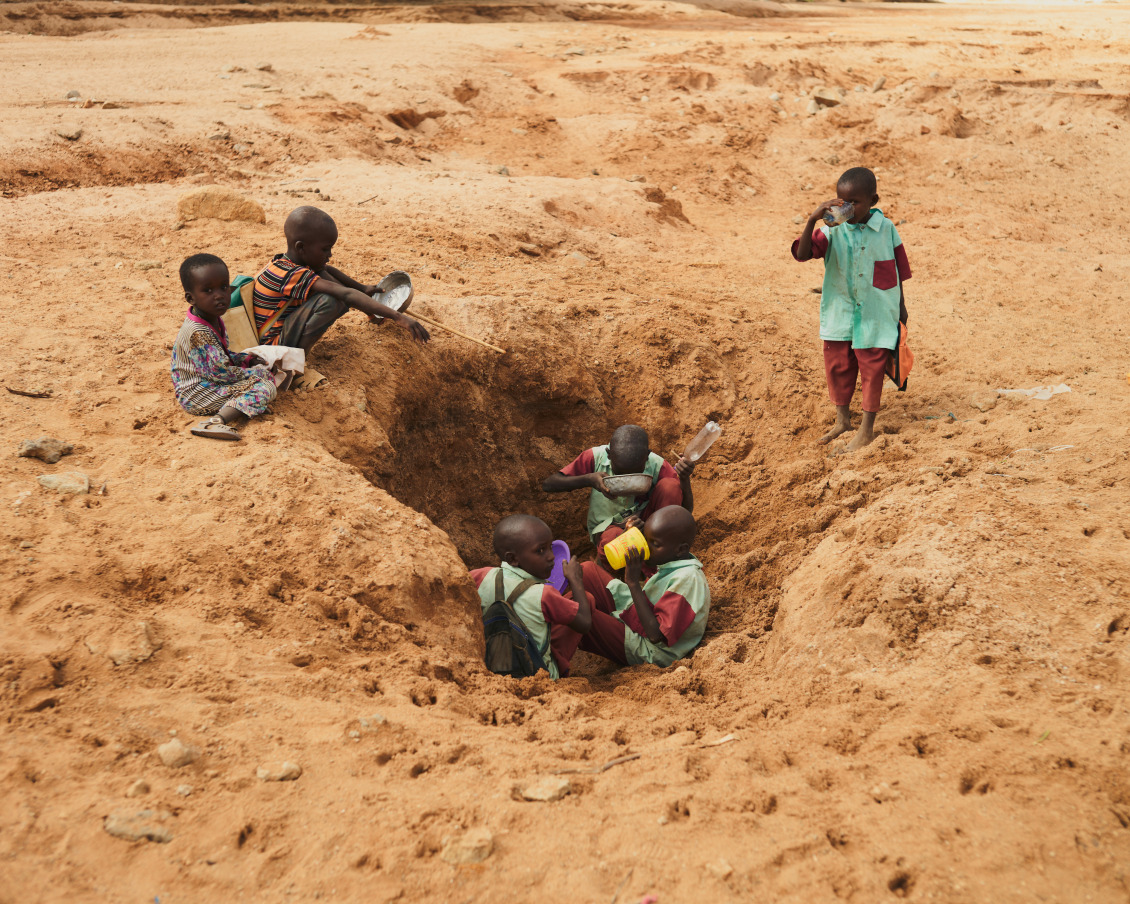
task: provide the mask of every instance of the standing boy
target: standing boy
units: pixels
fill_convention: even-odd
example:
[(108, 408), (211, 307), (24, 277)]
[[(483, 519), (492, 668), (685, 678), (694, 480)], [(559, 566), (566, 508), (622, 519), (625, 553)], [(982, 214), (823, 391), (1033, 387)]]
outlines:
[[(689, 511), (693, 510), (693, 496), (690, 479), (695, 464), (681, 458), (674, 467), (650, 450), (648, 433), (637, 425), (623, 425), (615, 430), (608, 444), (585, 450), (570, 464), (546, 478), (542, 485), (543, 491), (553, 493), (581, 489), (590, 489), (587, 528), (591, 540), (598, 550), (598, 556), (603, 562), (603, 546), (621, 534), (625, 530), (624, 523), (630, 516), (636, 515), (646, 522), (653, 513), (666, 506), (682, 506)], [(644, 472), (653, 478), (649, 492), (633, 497), (613, 496), (604, 485), (604, 477)]]
[(643, 557), (638, 549), (628, 550), (624, 580), (613, 578), (595, 563), (587, 562), (582, 566), (585, 591), (591, 595), (593, 609), (590, 629), (580, 642), (580, 648), (622, 665), (649, 663), (665, 667), (693, 652), (704, 636), (710, 605), (710, 593), (701, 562), (690, 552), (698, 528), (690, 512), (678, 505), (659, 509), (642, 527), (650, 554), (649, 563), (658, 569), (655, 575), (642, 584)]
[[(823, 257), (825, 265), (820, 314), (820, 336), (823, 341), (826, 378), (831, 401), (836, 407), (836, 423), (818, 442), (825, 445), (851, 428), (850, 404), (855, 391), (856, 375), (860, 378), (863, 416), (860, 426), (845, 449), (852, 452), (869, 444), (874, 439), (874, 421), (879, 408), (888, 356), (899, 344), (899, 322), (907, 323), (902, 283), (912, 275), (897, 228), (874, 206), (878, 201), (876, 176), (869, 168), (857, 167), (844, 172), (837, 184), (837, 198), (823, 203), (812, 213), (802, 234), (792, 245), (793, 258), (801, 262)], [(853, 204), (854, 215), (841, 225), (814, 228), (828, 210), (846, 203)]]
[(427, 343), (429, 333), (415, 320), (375, 301), (371, 296), (377, 290), (375, 285), (360, 284), (328, 263), (339, 234), (333, 218), (318, 208), (303, 206), (291, 211), (284, 224), (287, 252), (275, 256), (254, 280), (254, 326), (261, 344), (302, 348), (307, 354), (335, 321), (351, 308), (362, 310), (373, 322), (385, 317), (404, 327), (418, 342)]

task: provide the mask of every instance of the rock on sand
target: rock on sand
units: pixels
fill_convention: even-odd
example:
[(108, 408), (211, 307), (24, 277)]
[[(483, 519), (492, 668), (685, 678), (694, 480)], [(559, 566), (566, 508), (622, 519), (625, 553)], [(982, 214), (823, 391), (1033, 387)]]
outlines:
[(47, 463), (52, 464), (58, 462), (62, 456), (71, 454), (74, 448), (72, 444), (64, 442), (58, 439), (47, 437), (42, 437), (35, 440), (26, 440), (21, 443), (17, 453), (18, 457), (28, 457), (37, 458)]
[(195, 759), (195, 751), (188, 747), (178, 738), (174, 738), (157, 748), (158, 754), (162, 762), (170, 768), (179, 768), (189, 764)]
[(493, 851), (493, 837), (490, 831), (483, 827), (478, 827), (455, 836), (448, 836), (443, 839), (443, 845), (440, 856), (444, 861), (456, 865), (478, 863), (487, 859)]
[(261, 205), (233, 190), (219, 186), (207, 186), (183, 194), (177, 201), (178, 218), (183, 221), (204, 218), (212, 218), (230, 221), (235, 220), (262, 223), (266, 221), (264, 210)]
[(109, 835), (129, 841), (138, 841), (143, 840), (164, 843), (170, 842), (173, 837), (171, 830), (164, 823), (173, 817), (168, 811), (155, 811), (148, 809), (134, 812), (116, 810), (104, 819), (103, 828)]
[(259, 767), (257, 771), (257, 777), (263, 782), (276, 781), (295, 781), (303, 774), (301, 766), (292, 762), (283, 762), (279, 764), (271, 764)]

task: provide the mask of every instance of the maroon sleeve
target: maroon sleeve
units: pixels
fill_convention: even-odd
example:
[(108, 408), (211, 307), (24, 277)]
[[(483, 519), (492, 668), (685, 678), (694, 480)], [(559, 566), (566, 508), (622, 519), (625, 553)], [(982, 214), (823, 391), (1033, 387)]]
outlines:
[(894, 256), (900, 281), (905, 281), (912, 276), (911, 270), (905, 250), (904, 245), (901, 243), (894, 248)]
[(477, 588), (479, 587), (486, 576), (493, 569), (489, 567), (476, 569), (470, 572), (470, 576), (474, 582)]
[(682, 595), (668, 590), (661, 597), (653, 606), (661, 631), (666, 639), (668, 646), (675, 644), (695, 619), (694, 610)]
[(678, 479), (678, 475), (673, 466), (668, 462), (665, 459), (656, 478), (656, 482), (663, 479), (671, 478)]
[(563, 596), (554, 588), (547, 584), (543, 586), (541, 606), (546, 622), (551, 625), (555, 624), (568, 625), (578, 615), (579, 607), (577, 602)]
[(566, 476), (576, 476), (595, 473), (595, 459), (592, 448), (583, 452), (572, 462), (568, 465), (559, 471)]
[[(820, 259), (825, 257), (828, 246), (828, 240), (826, 234), (821, 230), (817, 229), (813, 231), (812, 240), (812, 255), (813, 259)], [(798, 256), (798, 251), (800, 239), (798, 238), (792, 243), (792, 254), (794, 258), (799, 260)]]

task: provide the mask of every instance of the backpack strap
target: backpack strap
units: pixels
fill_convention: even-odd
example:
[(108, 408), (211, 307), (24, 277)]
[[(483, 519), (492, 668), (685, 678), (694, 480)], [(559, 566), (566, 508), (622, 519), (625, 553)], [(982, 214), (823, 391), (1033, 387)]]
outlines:
[[(509, 608), (515, 621), (521, 626), (526, 635), (532, 639), (532, 635), (514, 608), (514, 604), (527, 590), (541, 582), (531, 578), (523, 579), (508, 596), (504, 596), (504, 586), (503, 571), (500, 566), (496, 574), (495, 601), (502, 602)], [(550, 634), (547, 634), (547, 639), (545, 644), (539, 648), (539, 652), (544, 659), (550, 647)]]

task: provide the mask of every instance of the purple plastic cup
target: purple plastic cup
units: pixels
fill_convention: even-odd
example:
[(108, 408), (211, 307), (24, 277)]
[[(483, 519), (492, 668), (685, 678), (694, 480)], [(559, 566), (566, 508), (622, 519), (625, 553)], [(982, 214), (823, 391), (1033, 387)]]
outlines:
[(555, 554), (555, 563), (547, 583), (563, 594), (569, 583), (564, 574), (564, 566), (570, 557), (570, 549), (565, 541), (556, 540), (551, 544)]

